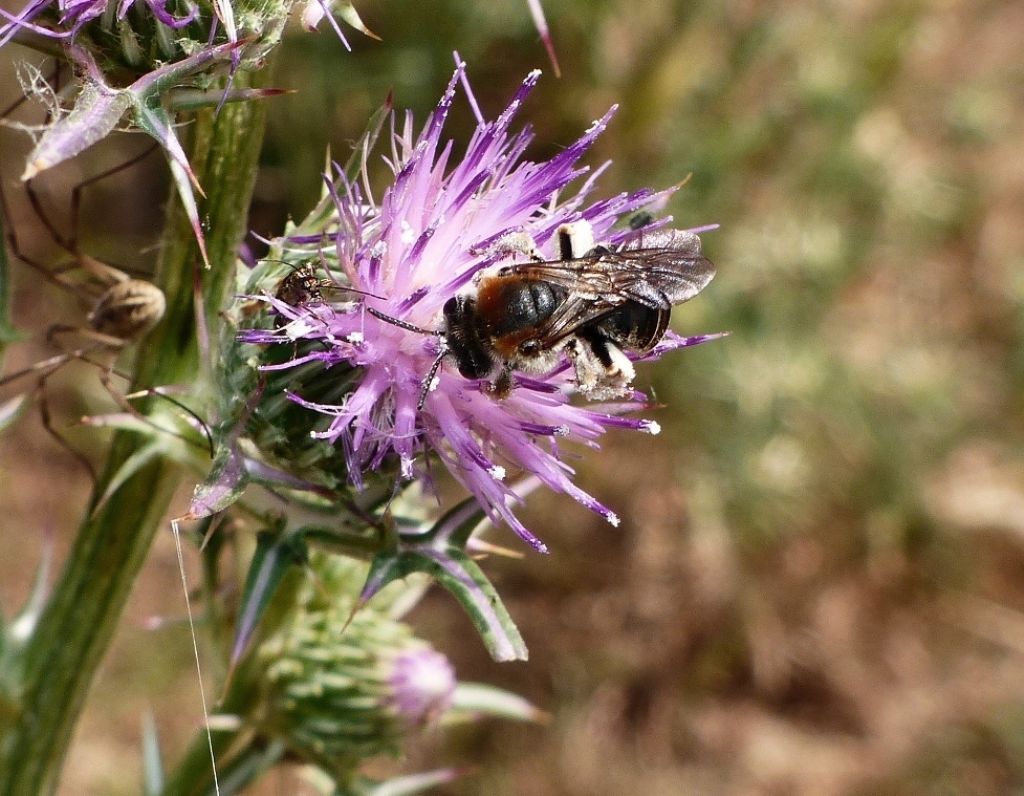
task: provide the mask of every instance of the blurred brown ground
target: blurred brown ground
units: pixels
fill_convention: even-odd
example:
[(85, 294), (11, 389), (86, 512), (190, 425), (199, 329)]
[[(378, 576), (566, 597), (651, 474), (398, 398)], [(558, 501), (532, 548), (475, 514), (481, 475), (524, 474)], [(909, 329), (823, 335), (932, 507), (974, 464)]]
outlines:
[[(643, 368), (665, 406), (654, 415), (665, 429), (657, 438), (613, 434), (601, 453), (580, 460), (580, 482), (624, 517), (616, 530), (561, 498), (532, 499), (526, 522), (549, 542), (553, 555), (487, 563), (531, 649), (529, 664), (490, 663), (465, 618), (444, 594), (432, 594), (413, 616), (418, 627), (455, 660), (460, 677), (499, 684), (524, 694), (553, 715), (548, 727), (495, 724), (425, 739), (402, 766), (409, 771), (450, 763), (473, 765), (479, 772), (446, 792), (465, 794), (1006, 794), (1024, 789), (1024, 458), (1022, 426), (1024, 250), (1024, 62), (1019, 55), (1024, 6), (1013, 2), (850, 2), (826, 4), (586, 3), (547, 4), (564, 76), (544, 79), (524, 113), (537, 129), (538, 157), (563, 146), (615, 101), (623, 108), (589, 161), (616, 160), (602, 185), (605, 192), (672, 184), (693, 173), (669, 208), (681, 226), (721, 222), (704, 246), (721, 270), (709, 291), (674, 315), (681, 333), (732, 330), (732, 337)], [(329, 33), (293, 37), (280, 62), (277, 84), (303, 91), (274, 101), (252, 227), (266, 234), (308, 206), (327, 141), (341, 153), (389, 88), (422, 119), (451, 69), (450, 50), (460, 49), (485, 112), (500, 108), (523, 75), (544, 60), (523, 4), (379, 3), (359, 9), (384, 43), (354, 39), (355, 53), (342, 54)], [(139, 789), (141, 715), (152, 709), (171, 762), (199, 722), (199, 705), (188, 638), (181, 626), (149, 632), (145, 618), (178, 613), (180, 586), (169, 537), (156, 544), (79, 728), (62, 794), (134, 793)], [(88, 488), (82, 474), (30, 416), (0, 439), (0, 507), (5, 518), (0, 595), (8, 613), (23, 599), (46, 531), (64, 553)], [(122, 264), (152, 244), (164, 195), (157, 156), (130, 179), (93, 199), (88, 248)], [(37, 338), (46, 325), (74, 310), (20, 269), (15, 318)], [(84, 367), (51, 391), (55, 414), (67, 421), (104, 405), (92, 372)], [(16, 192), (17, 135), (1, 129), (4, 188)], [(102, 167), (95, 158), (51, 178), (54, 194)], [(21, 202), (19, 229), (31, 246), (46, 247), (46, 237)], [(271, 776), (259, 793), (300, 793), (302, 788), (288, 773)], [(105, 165), (140, 142), (126, 136), (97, 155)], [(7, 369), (42, 355), (25, 344), (7, 353)], [(0, 75), (5, 94), (16, 87), (7, 61)], [(456, 137), (471, 121), (465, 111), (452, 120)], [(70, 434), (88, 451), (89, 434)]]

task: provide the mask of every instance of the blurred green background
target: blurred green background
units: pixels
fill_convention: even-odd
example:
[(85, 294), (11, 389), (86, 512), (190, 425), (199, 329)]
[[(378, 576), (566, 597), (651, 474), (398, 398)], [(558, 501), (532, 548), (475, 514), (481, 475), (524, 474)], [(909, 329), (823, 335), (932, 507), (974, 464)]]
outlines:
[[(680, 227), (720, 222), (704, 243), (720, 274), (708, 291), (673, 315), (682, 334), (729, 330), (732, 336), (641, 369), (665, 407), (652, 415), (665, 429), (659, 437), (619, 434), (579, 462), (579, 481), (624, 518), (616, 530), (563, 498), (533, 498), (526, 519), (554, 552), (487, 563), (532, 649), (529, 664), (493, 665), (453, 601), (435, 593), (416, 611), (414, 622), (455, 661), (460, 678), (490, 681), (518, 691), (552, 714), (547, 727), (499, 724), (427, 738), (404, 765), (409, 770), (453, 761), (478, 769), (451, 794), (1004, 794), (1024, 789), (1024, 313), (1024, 58), (1024, 5), (1012, 1), (737, 3), (605, 0), (545, 3), (563, 75), (553, 77), (524, 2), (438, 2), (359, 2), (359, 11), (382, 43), (351, 35), (354, 53), (344, 53), (330, 32), (292, 36), (281, 53), (275, 84), (300, 91), (274, 100), (251, 226), (266, 235), (310, 207), (328, 143), (340, 158), (388, 91), (421, 120), (437, 100), (459, 50), (485, 114), (499, 111), (527, 71), (539, 66), (547, 73), (521, 116), (537, 130), (536, 157), (551, 156), (615, 102), (622, 108), (588, 161), (614, 160), (600, 192), (667, 186), (693, 174), (668, 207)], [(171, 752), (185, 744), (199, 711), (186, 636), (173, 631), (156, 646), (139, 620), (166, 608), (176, 589), (172, 547), (161, 539), (88, 711), (67, 774), (64, 793), (128, 793), (136, 790), (139, 715), (152, 706)], [(25, 583), (43, 525), (66, 529), (47, 474), (72, 467), (58, 448), (34, 445), (59, 461), (35, 465), (0, 490), (24, 527), (3, 570), (8, 608)], [(463, 142), (473, 120), (463, 105), (448, 131)], [(283, 774), (260, 792), (302, 792)]]

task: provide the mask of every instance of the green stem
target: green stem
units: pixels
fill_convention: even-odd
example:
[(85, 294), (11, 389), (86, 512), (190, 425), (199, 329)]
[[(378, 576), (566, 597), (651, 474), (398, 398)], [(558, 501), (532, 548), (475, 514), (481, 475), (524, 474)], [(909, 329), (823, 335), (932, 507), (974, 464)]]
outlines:
[(9, 267), (6, 248), (7, 237), (5, 227), (7, 223), (6, 214), (6, 205), (0, 200), (0, 364), (2, 364), (4, 351), (8, 343), (17, 338), (17, 332), (10, 324), (10, 307), (11, 289)]
[(216, 750), (218, 778), (216, 788), (213, 780), (208, 741), (204, 731), (194, 739), (185, 757), (162, 792), (163, 796), (214, 796), (218, 788), (221, 796), (239, 793), (266, 771), (281, 760), (286, 750), (280, 742), (269, 742), (250, 736), (236, 749), (229, 750), (230, 744), (236, 741), (235, 733), (220, 732), (213, 735), (214, 746)]
[[(141, 469), (93, 514), (105, 487), (139, 445), (139, 436), (122, 432), (114, 438), (104, 471), (61, 577), (26, 649), (19, 717), (0, 745), (0, 794), (7, 796), (34, 796), (54, 790), (72, 733), (96, 670), (110, 642), (128, 595), (158, 528), (165, 527), (166, 510), (181, 473), (171, 463), (157, 459)], [(198, 114), (193, 128), (192, 165), (208, 195), (204, 209), (212, 269), (200, 273), (205, 317), (215, 319), (233, 287), (237, 247), (244, 233), (263, 131), (264, 110), (261, 102), (226, 105), (217, 116), (211, 110)], [(193, 286), (199, 255), (187, 221), (176, 201), (172, 201), (165, 228), (157, 281), (169, 300), (167, 316), (137, 355), (135, 387), (198, 382)], [(243, 88), (251, 76), (238, 72), (234, 85)]]

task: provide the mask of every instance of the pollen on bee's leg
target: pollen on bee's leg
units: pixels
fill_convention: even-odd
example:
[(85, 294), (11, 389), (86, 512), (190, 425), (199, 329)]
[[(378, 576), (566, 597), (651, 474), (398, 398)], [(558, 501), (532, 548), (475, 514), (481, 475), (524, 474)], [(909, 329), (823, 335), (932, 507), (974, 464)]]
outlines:
[(592, 226), (589, 221), (582, 219), (571, 223), (563, 224), (558, 228), (558, 234), (560, 254), (560, 259), (565, 260), (578, 259), (594, 249), (596, 242)]
[(575, 337), (571, 337), (566, 343), (564, 350), (574, 368), (576, 386), (579, 392), (588, 396), (598, 385), (603, 367), (591, 347)]
[(609, 377), (625, 386), (631, 383), (635, 377), (635, 369), (631, 361), (618, 346), (608, 343), (607, 348), (608, 353), (612, 361), (612, 365), (608, 369), (608, 373)]
[(533, 237), (525, 231), (515, 231), (503, 235), (491, 244), (480, 248), (473, 248), (472, 253), (487, 255), (497, 260), (508, 257), (512, 257), (540, 261), (544, 260)]
[(511, 370), (503, 369), (494, 382), (489, 384), (488, 389), (489, 394), (496, 398), (501, 399), (508, 397), (511, 392), (514, 385)]

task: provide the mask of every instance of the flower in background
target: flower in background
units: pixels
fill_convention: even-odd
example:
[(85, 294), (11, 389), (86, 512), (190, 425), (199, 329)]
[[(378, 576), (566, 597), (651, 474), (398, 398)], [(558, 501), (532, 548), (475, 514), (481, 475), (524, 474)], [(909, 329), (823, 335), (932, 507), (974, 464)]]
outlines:
[[(411, 478), (426, 466), (419, 454), (433, 453), (474, 496), (493, 521), (503, 520), (538, 551), (547, 547), (518, 520), (512, 508), (519, 498), (508, 482), (510, 473), (532, 475), (550, 488), (569, 495), (615, 525), (618, 516), (576, 485), (562, 449), (568, 442), (594, 447), (605, 430), (615, 427), (657, 434), (657, 423), (626, 415), (645, 406), (645, 396), (633, 391), (614, 403), (575, 405), (571, 401), (577, 385), (567, 361), (540, 376), (515, 375), (513, 390), (498, 399), (486, 381), (464, 378), (445, 357), (420, 407), (424, 384), (446, 341), (424, 331), (441, 327), (443, 305), (458, 294), (472, 290), (477, 274), (515, 255), (504, 241), (529, 239), (543, 258), (558, 259), (558, 230), (567, 224), (586, 221), (598, 242), (616, 247), (637, 233), (618, 221), (665, 200), (670, 192), (638, 191), (592, 201), (594, 184), (606, 165), (593, 172), (577, 163), (608, 124), (614, 107), (577, 140), (548, 161), (530, 162), (523, 156), (533, 137), (528, 127), (513, 133), (510, 125), (541, 73), (531, 72), (497, 120), (485, 121), (460, 63), (442, 98), (417, 136), (410, 115), (392, 121), (389, 164), (395, 179), (378, 200), (371, 194), (365, 156), (359, 173), (351, 180), (339, 169), (337, 178), (328, 181), (334, 208), (317, 227), (302, 226), (277, 243), (286, 256), (314, 257), (354, 300), (336, 303), (318, 299), (294, 302), (264, 296), (281, 319), (275, 328), (242, 332), (242, 341), (261, 344), (305, 342), (292, 357), (267, 369), (294, 369), (314, 363), (346, 373), (357, 367), (359, 379), (340, 401), (325, 402), (297, 387), (290, 394), (292, 400), (330, 418), (328, 427), (312, 434), (342, 447), (353, 482), (396, 457), (404, 477)], [(453, 142), (442, 140), (442, 130), (460, 83), (478, 123), (463, 156), (456, 159)], [(682, 338), (670, 332), (640, 359), (657, 359), (667, 351), (704, 342), (715, 335)]]

